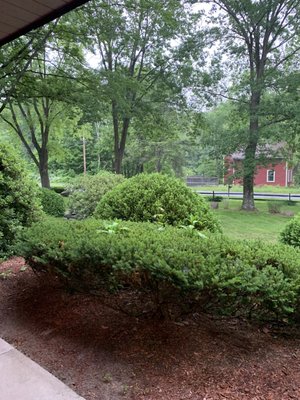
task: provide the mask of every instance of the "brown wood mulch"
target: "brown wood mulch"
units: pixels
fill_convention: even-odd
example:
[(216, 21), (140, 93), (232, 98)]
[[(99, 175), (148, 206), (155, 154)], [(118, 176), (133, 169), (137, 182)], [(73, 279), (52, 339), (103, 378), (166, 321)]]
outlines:
[(0, 265), (0, 336), (55, 375), (87, 400), (117, 400), (121, 399), (144, 400), (277, 400), (300, 399), (300, 336), (296, 327), (278, 331), (272, 327), (260, 326), (232, 318), (215, 317), (199, 313), (179, 321), (158, 321), (134, 318), (103, 305), (99, 299), (87, 296), (67, 293), (59, 288), (58, 284), (37, 276), (29, 269), (24, 268), (24, 259), (14, 258)]

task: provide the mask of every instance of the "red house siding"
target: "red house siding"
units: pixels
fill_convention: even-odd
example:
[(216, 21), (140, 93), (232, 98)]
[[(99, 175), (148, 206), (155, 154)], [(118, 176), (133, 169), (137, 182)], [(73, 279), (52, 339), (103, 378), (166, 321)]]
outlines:
[[(258, 166), (254, 181), (255, 186), (261, 185), (280, 186), (289, 186), (292, 182), (292, 170), (290, 169), (287, 170), (287, 163), (281, 159), (276, 160), (266, 166)], [(224, 183), (227, 184), (232, 182), (234, 184), (242, 184), (242, 179), (237, 176), (242, 169), (242, 160), (233, 160), (232, 157), (225, 157), (225, 164), (226, 172), (224, 178)], [(274, 170), (275, 174), (275, 178), (273, 182), (268, 182), (268, 170)]]
[[(254, 184), (257, 185), (283, 186), (287, 186), (286, 183), (287, 175), (286, 166), (286, 162), (282, 161), (277, 164), (270, 164), (266, 167), (258, 167), (257, 170), (255, 177)], [(275, 172), (274, 182), (268, 182), (267, 176), (268, 172), (268, 170), (274, 170)]]

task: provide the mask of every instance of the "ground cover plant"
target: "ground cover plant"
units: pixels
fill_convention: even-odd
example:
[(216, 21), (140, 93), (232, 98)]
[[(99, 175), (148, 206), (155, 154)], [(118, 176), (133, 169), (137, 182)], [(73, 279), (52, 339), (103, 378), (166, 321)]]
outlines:
[(68, 188), (70, 192), (69, 201), (68, 203), (71, 214), (75, 214), (78, 219), (82, 219), (92, 215), (93, 214), (98, 203), (104, 195), (124, 180), (123, 176), (104, 171), (95, 175), (86, 175), (75, 178)]
[(20, 230), (22, 226), (28, 226), (38, 217), (39, 209), (37, 198), (37, 187), (27, 179), (23, 163), (18, 158), (11, 147), (0, 143), (0, 231), (0, 256), (5, 254), (14, 240), (16, 233)]
[[(110, 291), (136, 291), (143, 297), (142, 314), (148, 306), (148, 312), (170, 317), (176, 312), (191, 312), (195, 307), (225, 314), (272, 319), (297, 318), (299, 298), (300, 252), (286, 245), (265, 245), (261, 242), (235, 241), (218, 234), (205, 233), (201, 238), (192, 231), (168, 226), (163, 228), (159, 224), (126, 222), (105, 222), (97, 220), (71, 221), (52, 219), (46, 219), (23, 232), (17, 254), (23, 255), (30, 266), (37, 272), (46, 272), (58, 276), (67, 287), (88, 293), (101, 293), (101, 290)], [(131, 300), (129, 309), (135, 308), (136, 304)]]
[(218, 222), (211, 212), (207, 203), (203, 198), (192, 191), (180, 180), (165, 175), (154, 173), (156, 174), (140, 174), (132, 178), (128, 179), (108, 193), (101, 199), (95, 211), (95, 217), (105, 219), (117, 219), (135, 221), (144, 221), (165, 223), (171, 225), (188, 225), (191, 218), (195, 221), (194, 227), (199, 230), (219, 231), (220, 227)]
[(278, 242), (280, 233), (285, 227), (291, 219), (292, 216), (300, 211), (300, 203), (295, 203), (291, 206), (285, 201), (281, 201), (281, 214), (271, 214), (268, 209), (268, 201), (256, 201), (257, 212), (246, 213), (240, 209), (241, 205), (241, 200), (231, 199), (222, 202), (217, 210), (212, 210), (220, 221), (224, 234), (227, 236), (234, 239), (254, 239), (261, 240), (264, 242)]

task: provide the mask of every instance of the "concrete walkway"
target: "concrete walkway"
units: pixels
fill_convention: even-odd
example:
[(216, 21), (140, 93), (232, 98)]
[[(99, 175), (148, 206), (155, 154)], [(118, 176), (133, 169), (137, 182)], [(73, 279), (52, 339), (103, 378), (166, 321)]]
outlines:
[(85, 400), (44, 369), (15, 349), (4, 340), (0, 339), (0, 400)]

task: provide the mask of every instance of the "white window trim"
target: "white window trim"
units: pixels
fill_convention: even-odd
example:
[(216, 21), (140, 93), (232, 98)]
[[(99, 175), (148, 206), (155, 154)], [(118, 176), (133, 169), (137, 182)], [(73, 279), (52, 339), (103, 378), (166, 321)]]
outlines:
[[(276, 179), (276, 171), (274, 169), (270, 169), (268, 170), (267, 171), (267, 183), (275, 183)], [(272, 171), (273, 171), (273, 180), (269, 180), (269, 172)]]

